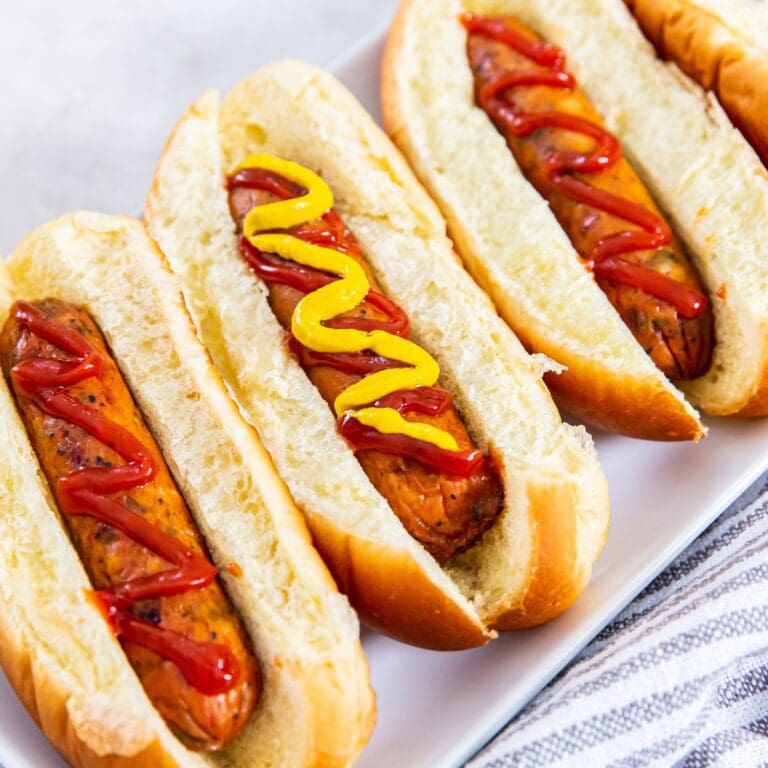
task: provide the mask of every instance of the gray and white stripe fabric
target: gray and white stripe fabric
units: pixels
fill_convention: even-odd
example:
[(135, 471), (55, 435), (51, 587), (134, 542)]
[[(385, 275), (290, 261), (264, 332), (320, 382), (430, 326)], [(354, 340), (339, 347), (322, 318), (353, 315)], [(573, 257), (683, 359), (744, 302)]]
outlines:
[(635, 768), (641, 766), (688, 768), (719, 766), (742, 768), (768, 767), (768, 475), (764, 475), (585, 649), (551, 684), (466, 766), (470, 768)]

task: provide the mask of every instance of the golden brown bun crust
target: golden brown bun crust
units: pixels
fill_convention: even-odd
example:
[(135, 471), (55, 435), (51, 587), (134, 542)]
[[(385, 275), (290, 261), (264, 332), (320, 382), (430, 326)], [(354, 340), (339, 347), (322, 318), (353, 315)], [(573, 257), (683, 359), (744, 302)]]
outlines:
[(760, 384), (758, 389), (750, 398), (734, 415), (744, 417), (754, 418), (755, 417), (765, 417), (768, 413), (768, 360), (766, 360), (763, 366)]
[(685, 72), (706, 89), (716, 93), (725, 110), (755, 148), (764, 163), (768, 163), (768, 60), (750, 53), (735, 35), (727, 33), (729, 40), (722, 35), (727, 31), (726, 23), (716, 15), (688, 0), (625, 0), (646, 35), (654, 44), (662, 57), (672, 60)]
[(533, 536), (536, 550), (531, 570), (532, 575), (522, 602), (499, 615), (492, 624), (498, 630), (521, 629), (536, 626), (559, 614), (572, 605), (582, 590), (587, 574), (581, 582), (574, 579), (574, 573), (578, 573), (578, 562), (576, 522), (572, 514), (574, 501), (572, 489), (562, 486), (554, 490), (549, 484), (531, 482), (526, 490), (534, 515), (536, 529)]
[[(544, 378), (559, 406), (586, 424), (606, 431), (649, 440), (698, 440), (706, 435), (706, 430), (695, 412), (654, 366), (637, 359), (636, 342), (621, 328), (612, 331), (614, 338), (624, 336), (624, 359), (602, 360), (594, 353), (577, 349), (558, 326), (559, 318), (547, 316), (544, 322), (531, 315), (525, 301), (512, 296), (503, 282), (503, 268), (489, 263), (492, 246), (485, 251), (466, 224), (460, 204), (442, 198), (439, 177), (451, 175), (448, 171), (435, 172), (431, 164), (436, 161), (423, 150), (424, 135), (413, 129), (404, 93), (409, 76), (400, 70), (410, 16), (418, 11), (416, 0), (403, 0), (389, 31), (382, 66), (381, 101), (385, 128), (440, 205), (448, 223), (449, 232), (469, 272), (492, 299), (501, 315), (530, 351), (542, 353), (566, 367), (567, 371), (557, 375), (549, 374)], [(471, 134), (476, 142), (492, 143), (498, 136), (490, 121)], [(621, 326), (621, 321), (611, 308), (610, 316), (596, 321), (597, 328)], [(546, 262), (547, 242), (521, 244), (522, 251), (537, 251)], [(462, 104), (456, 106), (465, 111), (474, 110), (474, 105)], [(541, 290), (538, 285), (530, 285), (530, 294)], [(516, 196), (516, 189), (509, 188), (507, 198)], [(494, 163), (490, 156), (483, 155), (483, 163)], [(541, 272), (546, 275), (550, 268), (544, 263)], [(601, 295), (592, 300), (607, 303)], [(560, 228), (553, 220), (544, 224)], [(506, 258), (515, 259), (518, 254), (511, 252)], [(597, 293), (596, 286), (585, 287)], [(505, 145), (503, 154), (511, 156)], [(569, 284), (564, 290), (573, 290)]]
[(594, 365), (591, 371), (586, 365), (577, 371), (571, 368), (561, 374), (547, 373), (544, 377), (560, 408), (593, 427), (612, 433), (620, 433), (633, 438), (661, 441), (698, 440), (707, 435), (701, 423), (686, 410), (681, 408), (678, 400), (674, 398), (652, 378), (619, 377)]
[(393, 550), (362, 540), (335, 527), (330, 520), (318, 520), (311, 526), (315, 537), (315, 545), (337, 580), (338, 585), (367, 624), (376, 629), (404, 642), (433, 650), (461, 650), (482, 645), (494, 637), (479, 621), (475, 621), (426, 576), (425, 572), (406, 552)]

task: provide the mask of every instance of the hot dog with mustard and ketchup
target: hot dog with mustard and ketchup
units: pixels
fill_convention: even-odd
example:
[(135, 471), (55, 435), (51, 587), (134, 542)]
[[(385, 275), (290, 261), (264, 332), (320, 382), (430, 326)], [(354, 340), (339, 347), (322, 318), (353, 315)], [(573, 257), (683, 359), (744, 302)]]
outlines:
[[(55, 746), (72, 765), (218, 765), (238, 757), (245, 764), (316, 765), (320, 754), (333, 753), (336, 766), (351, 763), (370, 730), (371, 698), (353, 619), (312, 548), (300, 518), (254, 434), (241, 419), (195, 335), (171, 275), (139, 221), (95, 214), (76, 214), (38, 228), (17, 247), (0, 279), (13, 297), (2, 295), (0, 415), (11, 439), (1, 448), (16, 480), (0, 486), (3, 540), (26, 542), (0, 552), (0, 572), (14, 590), (0, 610), (4, 652), (0, 659), (13, 685)], [(329, 707), (347, 726), (343, 737), (324, 731)], [(292, 573), (288, 608), (280, 591), (289, 589), (286, 575)], [(322, 659), (321, 644), (338, 648)], [(290, 617), (311, 607), (311, 617)], [(291, 661), (288, 676), (280, 668)]]
[(605, 483), (586, 433), (562, 423), (541, 381), (541, 361), (530, 359), (459, 264), (444, 234), (444, 223), (400, 157), (351, 95), (332, 77), (308, 65), (290, 62), (264, 68), (236, 87), (221, 103), (210, 93), (194, 104), (177, 126), (160, 161), (146, 207), (147, 224), (181, 280), (199, 332), (249, 420), (256, 427), (308, 521), (315, 544), (354, 607), (368, 623), (406, 642), (437, 649), (466, 648), (486, 642), (498, 630), (537, 624), (564, 610), (580, 593), (603, 540), (607, 518)]
[[(699, 439), (705, 431), (680, 390), (696, 405), (713, 414), (762, 415), (766, 409), (766, 307), (741, 256), (766, 248), (748, 225), (755, 210), (765, 206), (766, 178), (748, 147), (713, 114), (699, 93), (653, 57), (620, 2), (600, 0), (599, 12), (583, 3), (461, 2), (434, 0), (419, 4), (405, 0), (390, 33), (383, 72), (383, 106), (386, 126), (441, 204), (466, 264), (531, 350), (547, 353), (569, 370), (547, 381), (563, 405), (589, 423), (614, 431), (654, 439)], [(758, 267), (758, 282), (765, 279), (765, 267)]]
[[(273, 257), (248, 225), (249, 218), (268, 210), (260, 206), (292, 205), (303, 196), (311, 203), (312, 192), (276, 172), (281, 169), (308, 177), (307, 187), (317, 181), (296, 167), (271, 157), (253, 158), (228, 178), (230, 210), (240, 233), (240, 250), (245, 261), (267, 286), (270, 306), (283, 329), (299, 332), (305, 344), (293, 332), (289, 340), (298, 360), (325, 401), (341, 416), (338, 431), (352, 446), (365, 473), (405, 527), (440, 563), (471, 547), (495, 521), (503, 506), (503, 491), (497, 467), (473, 442), (447, 390), (434, 385), (438, 365), (423, 349), (408, 340), (409, 319), (402, 309), (379, 289), (364, 259), (360, 244), (338, 214), (321, 201), (312, 219), (305, 211), (283, 244), (275, 241)], [(351, 289), (354, 280), (361, 286), (354, 300), (329, 296), (326, 329), (310, 318), (305, 321), (309, 302), (301, 303), (306, 296), (337, 282), (331, 274), (290, 260), (296, 249), (329, 262), (340, 259)], [(337, 337), (342, 352), (323, 352), (310, 336), (319, 331), (332, 343)], [(343, 343), (346, 330), (357, 331), (365, 346)], [(356, 411), (348, 408), (358, 400), (374, 406)], [(364, 333), (376, 334), (374, 351)], [(353, 391), (364, 386), (369, 390), (356, 398)], [(264, 221), (268, 232), (276, 221)]]

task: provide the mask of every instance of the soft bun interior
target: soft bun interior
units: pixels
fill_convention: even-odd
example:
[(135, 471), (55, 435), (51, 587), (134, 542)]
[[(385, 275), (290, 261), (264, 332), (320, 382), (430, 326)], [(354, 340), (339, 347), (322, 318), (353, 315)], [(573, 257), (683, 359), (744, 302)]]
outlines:
[(662, 57), (675, 63), (703, 87), (716, 93), (719, 101), (732, 120), (759, 154), (764, 164), (768, 164), (768, 127), (764, 117), (768, 110), (768, 5), (755, 0), (625, 0), (644, 33), (654, 44)]

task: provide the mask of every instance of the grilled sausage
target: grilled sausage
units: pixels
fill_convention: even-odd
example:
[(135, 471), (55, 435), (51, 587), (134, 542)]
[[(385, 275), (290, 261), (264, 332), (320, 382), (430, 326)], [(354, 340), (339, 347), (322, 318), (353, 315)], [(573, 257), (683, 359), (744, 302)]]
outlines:
[[(660, 370), (672, 379), (691, 379), (703, 374), (709, 367), (713, 342), (713, 324), (711, 307), (697, 318), (682, 318), (673, 306), (634, 287), (602, 278), (597, 274), (598, 283), (638, 341)], [(621, 218), (570, 198), (552, 184), (546, 173), (547, 161), (556, 152), (590, 153), (595, 146), (594, 139), (557, 127), (542, 127), (523, 138), (515, 137), (504, 120), (488, 113), (505, 139), (523, 173), (545, 199), (581, 257), (588, 261), (595, 246), (604, 236), (639, 228)], [(510, 73), (535, 70), (540, 67), (511, 46), (479, 34), (469, 33), (467, 46), (469, 62), (474, 76), (476, 96), (479, 104), (483, 87)], [(522, 113), (564, 112), (602, 126), (601, 118), (581, 88), (560, 88), (543, 85), (527, 85), (510, 88), (507, 95)], [(628, 161), (623, 156), (617, 163), (597, 173), (572, 175), (592, 186), (634, 202), (663, 218), (649, 192)], [(626, 253), (622, 258), (660, 273), (702, 292), (701, 280), (678, 238), (674, 236), (664, 248)], [(540, 40), (533, 32), (514, 18), (504, 18), (505, 25), (532, 40)]]
[[(259, 698), (261, 683), (260, 671), (241, 623), (217, 579), (201, 589), (191, 589), (175, 595), (142, 600), (131, 606), (134, 617), (197, 642), (216, 642), (226, 647), (235, 659), (240, 673), (234, 686), (224, 693), (206, 695), (188, 682), (175, 665), (147, 648), (125, 641), (124, 649), (148, 696), (176, 734), (191, 748), (215, 750), (233, 738), (248, 720)], [(104, 338), (86, 311), (54, 298), (32, 304), (47, 318), (82, 335), (102, 358), (102, 373), (67, 388), (67, 394), (125, 429), (143, 445), (156, 464), (156, 473), (148, 483), (111, 496), (183, 544), (188, 550), (207, 556), (205, 544), (153, 438), (105, 344)], [(116, 452), (82, 428), (45, 412), (16, 380), (11, 371), (19, 363), (35, 359), (69, 360), (67, 354), (22, 326), (12, 314), (0, 334), (0, 359), (31, 441), (53, 494), (63, 509), (58, 482), (71, 473), (87, 467), (106, 468), (126, 464)], [(168, 562), (113, 527), (88, 515), (61, 515), (95, 590), (102, 590), (168, 569)]]
[[(489, 461), (484, 462), (482, 471), (467, 478), (456, 477), (434, 471), (413, 459), (362, 449), (357, 456), (364, 470), (377, 490), (384, 496), (408, 532), (428, 549), (437, 560), (443, 562), (474, 544), (493, 523), (502, 509), (503, 492), (498, 474)], [(331, 405), (338, 394), (360, 379), (362, 375), (345, 372), (325, 365), (305, 365), (305, 370), (325, 400)], [(406, 414), (404, 418), (425, 422), (448, 432), (457, 440), (460, 451), (475, 448), (457, 411), (452, 405), (440, 415), (430, 416)], [(248, 212), (254, 207), (281, 199), (269, 191), (233, 186), (230, 191), (230, 209), (239, 229)], [(293, 311), (304, 294), (291, 286), (271, 282), (268, 286), (270, 304), (280, 324), (290, 330)], [(372, 290), (380, 290), (361, 254), (360, 247), (352, 233), (344, 226), (340, 239), (347, 251), (365, 270)], [(352, 312), (342, 316), (386, 320), (386, 315), (365, 300)], [(322, 219), (302, 225), (294, 234), (304, 237), (313, 231), (321, 231), (328, 226)]]

